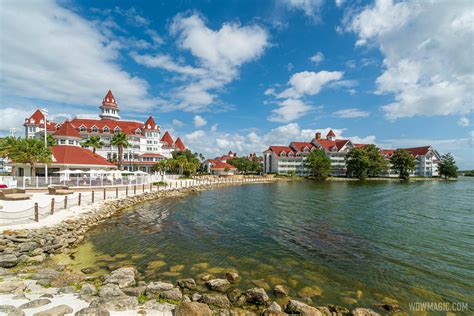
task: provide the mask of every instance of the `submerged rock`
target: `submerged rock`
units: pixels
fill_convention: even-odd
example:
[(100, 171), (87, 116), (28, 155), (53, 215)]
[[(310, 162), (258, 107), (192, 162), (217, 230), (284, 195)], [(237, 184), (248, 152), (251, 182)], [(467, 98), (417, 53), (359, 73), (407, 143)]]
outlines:
[(240, 277), (238, 273), (232, 272), (227, 272), (226, 275), (226, 279), (231, 283), (236, 283), (240, 281)]
[(380, 314), (370, 309), (364, 308), (357, 308), (353, 310), (352, 313), (353, 316), (380, 316)]
[(175, 316), (212, 316), (212, 312), (208, 305), (202, 303), (196, 302), (191, 302), (187, 303), (183, 303), (177, 306), (175, 310)]
[(191, 278), (187, 278), (185, 279), (181, 279), (177, 281), (178, 286), (182, 288), (191, 289), (191, 290), (196, 289), (197, 286), (195, 280)]
[(213, 279), (208, 281), (207, 280), (206, 284), (210, 289), (215, 291), (224, 292), (230, 287), (230, 282), (225, 279)]
[(81, 269), (81, 272), (85, 274), (92, 274), (96, 272), (96, 269), (92, 267), (89, 267)]
[(247, 301), (251, 303), (253, 303), (257, 305), (267, 305), (269, 302), (269, 297), (263, 288), (253, 288), (246, 291)]
[(315, 287), (305, 287), (298, 291), (298, 295), (302, 297), (310, 297), (321, 296), (322, 292), (321, 288), (317, 286), (313, 286)]
[(225, 308), (229, 308), (230, 306), (230, 302), (226, 295), (219, 294), (203, 294), (199, 301), (206, 304), (214, 305), (218, 307)]
[(288, 292), (286, 288), (282, 285), (276, 285), (274, 288), (274, 294), (278, 297), (284, 297), (288, 295)]

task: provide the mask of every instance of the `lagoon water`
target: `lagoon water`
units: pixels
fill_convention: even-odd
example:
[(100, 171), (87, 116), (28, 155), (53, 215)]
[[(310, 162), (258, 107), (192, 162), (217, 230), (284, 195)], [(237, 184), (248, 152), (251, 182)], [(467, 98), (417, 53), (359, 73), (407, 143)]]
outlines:
[(268, 288), (280, 283), (290, 288), (290, 296), (311, 295), (315, 304), (337, 304), (369, 307), (376, 303), (396, 301), (407, 310), (409, 302), (468, 302), (472, 309), (474, 305), (474, 179), (464, 178), (454, 182), (420, 181), (405, 183), (377, 181), (364, 183), (350, 182), (323, 182), (297, 181), (222, 187), (174, 199), (168, 199), (144, 204), (90, 231), (86, 244), (93, 247), (97, 255), (96, 264), (105, 266), (112, 261), (135, 264), (147, 279), (174, 281), (178, 278), (200, 276), (207, 273), (222, 277), (226, 271), (235, 270), (243, 277), (240, 286), (245, 289), (257, 285)]

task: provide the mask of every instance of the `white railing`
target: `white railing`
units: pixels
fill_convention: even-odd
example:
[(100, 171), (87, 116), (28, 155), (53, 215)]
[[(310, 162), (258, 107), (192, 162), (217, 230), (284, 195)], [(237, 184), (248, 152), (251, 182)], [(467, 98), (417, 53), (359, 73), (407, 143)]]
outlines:
[(28, 223), (33, 221), (38, 222), (43, 219), (65, 210), (69, 210), (74, 207), (78, 206), (91, 205), (105, 200), (125, 198), (131, 196), (139, 195), (148, 192), (171, 190), (178, 190), (196, 187), (201, 187), (224, 184), (259, 183), (275, 179), (259, 176), (250, 176), (252, 177), (234, 178), (199, 177), (192, 179), (171, 180), (167, 182), (160, 182), (155, 184), (150, 181), (147, 183), (121, 185), (113, 187), (105, 187), (93, 189), (91, 191), (79, 192), (77, 194), (61, 196), (51, 196), (51, 200), (46, 205), (39, 205), (39, 203), (32, 203), (31, 207), (18, 211), (11, 212), (0, 210), (0, 226), (4, 225)]

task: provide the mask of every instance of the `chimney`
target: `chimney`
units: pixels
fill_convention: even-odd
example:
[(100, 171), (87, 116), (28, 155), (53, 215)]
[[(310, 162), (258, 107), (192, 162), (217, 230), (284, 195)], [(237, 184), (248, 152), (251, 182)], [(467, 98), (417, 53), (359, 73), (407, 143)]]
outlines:
[(315, 135), (315, 139), (317, 140), (321, 139), (321, 133), (319, 132), (318, 131)]

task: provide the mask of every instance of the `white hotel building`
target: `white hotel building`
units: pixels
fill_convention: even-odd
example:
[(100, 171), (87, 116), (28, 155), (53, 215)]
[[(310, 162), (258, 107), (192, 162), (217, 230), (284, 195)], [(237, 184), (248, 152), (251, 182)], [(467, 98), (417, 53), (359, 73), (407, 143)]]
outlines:
[[(186, 148), (179, 137), (175, 141), (167, 130), (162, 136), (160, 127), (151, 116), (144, 122), (129, 120), (122, 120), (119, 114), (120, 110), (115, 99), (110, 89), (99, 107), (100, 111), (99, 118), (83, 118), (75, 117), (69, 122), (72, 126), (79, 134), (82, 141), (86, 140), (91, 136), (99, 136), (105, 145), (101, 148), (96, 150), (97, 154), (110, 161), (117, 161), (118, 149), (110, 143), (114, 133), (123, 132), (128, 136), (128, 140), (131, 145), (129, 148), (124, 148), (123, 155), (123, 163), (124, 169), (134, 171), (139, 170), (151, 172), (154, 164), (163, 159), (170, 158), (173, 151), (178, 150), (185, 150)], [(30, 138), (41, 138), (45, 136), (43, 132), (45, 119), (43, 114), (38, 108), (31, 117), (25, 119), (24, 125), (25, 129), (25, 137)], [(63, 123), (59, 123), (47, 120), (46, 127), (48, 134), (54, 135), (60, 128)], [(69, 144), (67, 139), (61, 139), (58, 145), (73, 145), (73, 140), (69, 140)]]
[[(264, 173), (286, 174), (291, 173), (301, 176), (306, 176), (311, 175), (311, 171), (306, 165), (306, 158), (311, 151), (319, 149), (324, 151), (331, 161), (332, 171), (332, 176), (345, 176), (347, 171), (346, 162), (346, 155), (352, 148), (365, 146), (365, 144), (354, 144), (350, 139), (337, 139), (334, 132), (330, 130), (324, 139), (321, 137), (321, 133), (316, 133), (314, 139), (309, 142), (292, 142), (287, 146), (271, 146), (263, 152)], [(438, 162), (440, 159), (439, 153), (430, 146), (423, 147), (406, 148), (416, 159), (417, 164), (412, 176), (438, 176)], [(382, 149), (381, 153), (388, 161), (395, 150), (389, 149)], [(391, 171), (385, 176), (398, 176), (395, 172)]]

